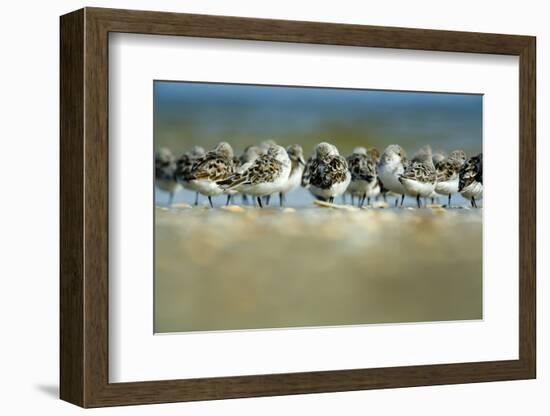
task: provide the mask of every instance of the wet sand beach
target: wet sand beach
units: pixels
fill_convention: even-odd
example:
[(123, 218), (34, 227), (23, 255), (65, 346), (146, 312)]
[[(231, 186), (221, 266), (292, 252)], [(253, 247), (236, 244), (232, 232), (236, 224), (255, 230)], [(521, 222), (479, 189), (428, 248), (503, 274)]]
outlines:
[(155, 332), (178, 332), (364, 324), (482, 319), (482, 209), (407, 208), (403, 209), (334, 209), (317, 207), (289, 209), (243, 207), (210, 209), (202, 206), (192, 207), (181, 204), (171, 208), (156, 207), (155, 212)]

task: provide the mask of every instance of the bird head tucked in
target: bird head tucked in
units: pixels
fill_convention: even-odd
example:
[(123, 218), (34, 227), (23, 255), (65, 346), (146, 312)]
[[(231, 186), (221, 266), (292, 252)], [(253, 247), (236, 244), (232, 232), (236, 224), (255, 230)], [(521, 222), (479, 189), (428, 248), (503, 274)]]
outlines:
[(205, 149), (203, 147), (195, 145), (191, 149), (188, 153), (188, 156), (193, 159), (197, 159), (204, 156), (206, 153)]
[(315, 148), (315, 154), (318, 159), (323, 159), (332, 156), (338, 155), (339, 153), (336, 147), (333, 145), (327, 142), (322, 142), (318, 144), (317, 144)]
[(268, 139), (261, 142), (259, 147), (262, 152), (266, 153), (271, 146), (273, 146), (277, 145), (276, 141), (272, 139)]
[(412, 159), (413, 162), (418, 162), (433, 166), (433, 162), (432, 153), (431, 147), (428, 145), (424, 145), (426, 146), (421, 147), (414, 155)]
[(155, 157), (156, 164), (162, 166), (168, 165), (174, 162), (175, 158), (170, 149), (164, 147), (160, 147), (156, 152)]
[(433, 152), (432, 153), (432, 160), (434, 164), (434, 165), (446, 159), (446, 156), (444, 152), (442, 151), (435, 151)]
[(290, 163), (290, 160), (288, 155), (286, 151), (282, 146), (276, 145), (270, 145), (267, 151), (267, 156), (271, 157), (280, 162), (286, 165)]
[(262, 154), (262, 150), (257, 146), (252, 145), (248, 145), (244, 150), (241, 156), (240, 155), (240, 160), (241, 164), (247, 163), (255, 160)]
[(378, 162), (380, 159), (380, 155), (381, 157), (379, 150), (376, 148), (369, 148), (367, 151), (367, 153), (371, 158), (373, 161)]
[(352, 153), (355, 155), (367, 155), (367, 150), (366, 148), (362, 146), (359, 146), (354, 148)]
[(221, 142), (216, 146), (215, 151), (218, 156), (224, 157), (228, 159), (233, 159), (234, 154), (233, 149), (229, 143), (225, 142)]

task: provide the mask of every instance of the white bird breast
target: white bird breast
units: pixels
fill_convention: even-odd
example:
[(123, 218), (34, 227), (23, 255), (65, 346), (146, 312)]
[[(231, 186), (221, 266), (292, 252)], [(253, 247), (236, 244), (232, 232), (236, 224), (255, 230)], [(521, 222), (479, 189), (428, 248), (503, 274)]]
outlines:
[(436, 193), (440, 194), (445, 195), (453, 194), (458, 192), (459, 183), (459, 179), (457, 176), (456, 178), (446, 181), (437, 182), (436, 185), (435, 189)]
[(399, 163), (395, 165), (383, 164), (378, 166), (378, 175), (383, 184), (385, 188), (392, 192), (399, 194), (403, 194), (405, 191), (403, 185), (399, 182), (398, 178), (404, 171), (403, 165)]
[(435, 183), (426, 183), (408, 179), (403, 178), (403, 186), (405, 189), (406, 193), (412, 196), (430, 197), (435, 189)]
[(482, 184), (478, 182), (474, 182), (463, 189), (461, 193), (463, 197), (464, 197), (468, 199), (474, 198), (475, 199), (482, 199), (483, 193), (483, 186)]
[(219, 195), (223, 193), (223, 189), (218, 185), (214, 182), (210, 180), (193, 180), (189, 182), (189, 189), (196, 191), (204, 195), (209, 196), (215, 196)]

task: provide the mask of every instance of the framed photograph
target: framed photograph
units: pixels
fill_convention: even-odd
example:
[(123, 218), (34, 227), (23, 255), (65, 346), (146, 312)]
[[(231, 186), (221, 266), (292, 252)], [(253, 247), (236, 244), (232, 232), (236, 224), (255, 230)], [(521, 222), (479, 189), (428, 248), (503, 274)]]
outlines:
[(60, 398), (83, 407), (94, 407), (526, 379), (536, 377), (535, 288), (536, 236), (535, 37), (91, 8), (61, 16), (61, 145)]

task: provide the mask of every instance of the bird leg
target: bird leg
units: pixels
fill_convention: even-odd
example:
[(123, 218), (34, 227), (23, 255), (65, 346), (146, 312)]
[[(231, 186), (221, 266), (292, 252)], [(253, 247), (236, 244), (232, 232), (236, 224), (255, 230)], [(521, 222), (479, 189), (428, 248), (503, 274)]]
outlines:
[(451, 194), (449, 194), (448, 197), (448, 203), (447, 207), (450, 208), (451, 206)]
[(211, 196), (208, 196), (208, 198), (211, 208), (214, 208)]
[(280, 207), (284, 207), (286, 203), (285, 196), (286, 195), (282, 192), (279, 193), (280, 201)]
[(197, 206), (199, 202), (199, 192), (196, 192), (195, 200), (194, 205)]
[(422, 208), (421, 207), (420, 195), (417, 195), (416, 200), (417, 200), (417, 204), (418, 208)]
[[(402, 194), (401, 199), (401, 201), (400, 206), (403, 207), (404, 200), (405, 198), (405, 194)], [(419, 196), (418, 197), (419, 199)]]
[(261, 197), (258, 196), (257, 199), (258, 204), (260, 208), (263, 208), (262, 201), (261, 202)]
[(227, 206), (230, 204), (232, 195), (228, 194), (227, 196), (226, 205)]

